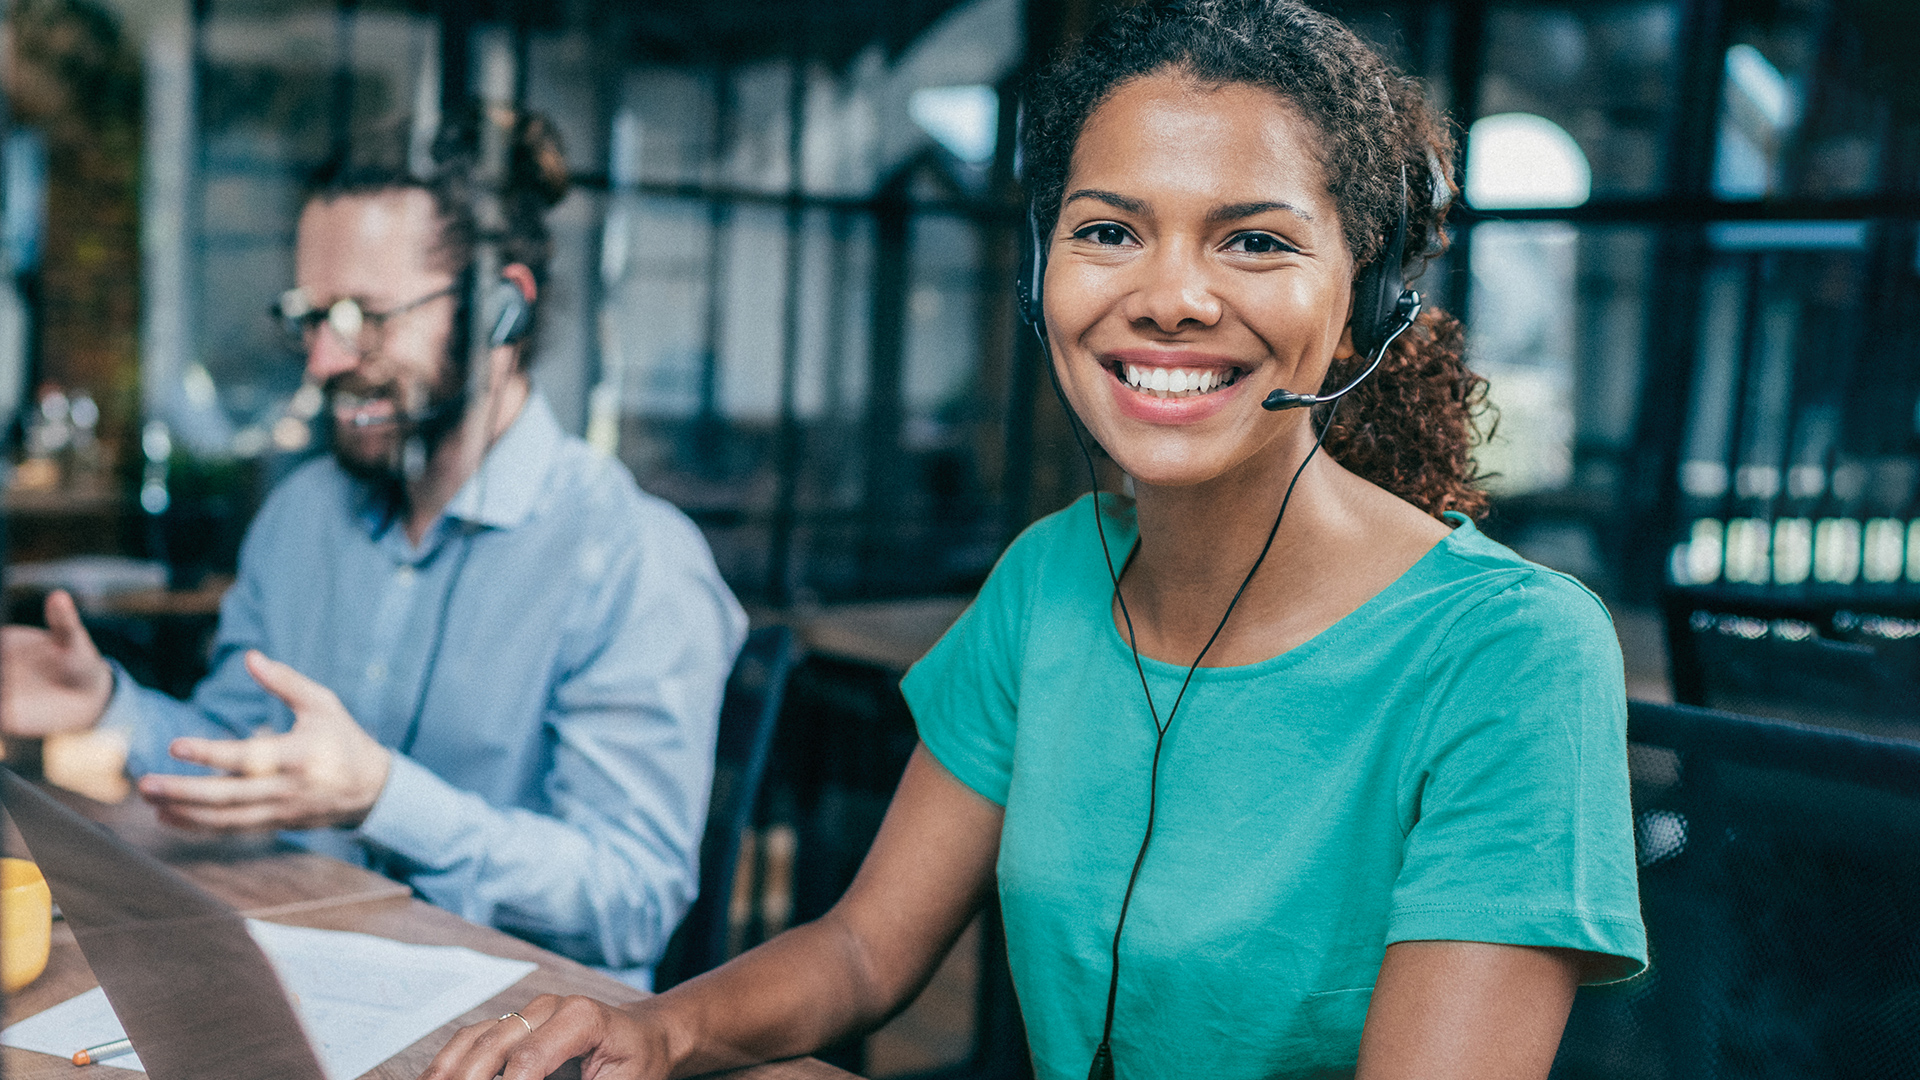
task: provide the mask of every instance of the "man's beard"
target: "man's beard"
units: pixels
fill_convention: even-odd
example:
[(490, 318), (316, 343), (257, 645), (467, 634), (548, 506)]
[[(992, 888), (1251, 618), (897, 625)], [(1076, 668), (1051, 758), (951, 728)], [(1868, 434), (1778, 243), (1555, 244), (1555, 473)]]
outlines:
[[(401, 385), (396, 380), (376, 385), (357, 384), (353, 372), (334, 376), (324, 385), (331, 449), (336, 461), (351, 477), (401, 495), (411, 478), (408, 457), (413, 454), (423, 466), (457, 428), (465, 413), (466, 395), (443, 370), (438, 384), (425, 387), (425, 402), (411, 412), (406, 409)], [(344, 419), (340, 413), (343, 408), (354, 414)]]

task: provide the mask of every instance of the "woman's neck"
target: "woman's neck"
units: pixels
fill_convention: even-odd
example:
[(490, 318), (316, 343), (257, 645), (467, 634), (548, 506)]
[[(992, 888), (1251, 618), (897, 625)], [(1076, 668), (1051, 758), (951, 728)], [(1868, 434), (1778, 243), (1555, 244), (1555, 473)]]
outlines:
[[(1353, 474), (1322, 452), (1307, 457), (1313, 443), (1304, 439), (1297, 448), (1273, 453), (1206, 484), (1173, 488), (1135, 485), (1140, 542), (1121, 579), (1122, 591), (1142, 655), (1184, 666), (1193, 663), (1233, 603), (1233, 613), (1203, 661), (1206, 666), (1235, 666), (1267, 659), (1312, 638), (1387, 586), (1447, 534), (1447, 528), (1418, 509)], [(1275, 521), (1296, 470), (1301, 472), (1276, 532)], [(1274, 541), (1251, 580), (1247, 579), (1271, 531)], [(1127, 631), (1116, 603), (1115, 617), (1123, 637)]]
[[(1291, 454), (1273, 454), (1205, 484), (1173, 487), (1135, 483), (1139, 541), (1122, 577), (1122, 591), (1143, 652), (1181, 664), (1191, 663), (1216, 627), (1266, 544), (1290, 481), (1305, 455), (1305, 449)], [(1316, 454), (1299, 479), (1268, 554), (1236, 606), (1236, 622), (1245, 624), (1250, 613), (1267, 609), (1278, 595), (1300, 584), (1300, 553), (1322, 527), (1330, 472), (1339, 468)], [(1216, 653), (1237, 637), (1232, 624), (1213, 648)]]

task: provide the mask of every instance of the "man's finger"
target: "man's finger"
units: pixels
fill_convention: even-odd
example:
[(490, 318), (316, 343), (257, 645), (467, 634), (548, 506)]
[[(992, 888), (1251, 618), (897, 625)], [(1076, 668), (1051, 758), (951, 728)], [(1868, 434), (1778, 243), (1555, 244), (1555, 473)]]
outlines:
[(176, 808), (193, 807), (235, 807), (279, 802), (294, 794), (294, 783), (290, 778), (277, 776), (256, 778), (232, 777), (198, 777), (167, 774), (149, 774), (139, 779), (138, 786), (142, 796), (152, 803)]
[(70, 649), (83, 643), (90, 647), (92, 642), (85, 629), (74, 601), (70, 594), (63, 590), (54, 590), (46, 597), (45, 612), (47, 627), (57, 646), (63, 649)]
[(333, 693), (321, 684), (307, 677), (291, 666), (269, 658), (257, 650), (249, 650), (244, 660), (249, 672), (261, 686), (280, 699), (297, 712), (304, 708), (336, 704), (338, 700)]
[(197, 806), (162, 802), (155, 805), (159, 821), (177, 828), (227, 833), (260, 832), (296, 825), (282, 818), (276, 803), (256, 803), (230, 808)]
[(169, 744), (169, 754), (177, 760), (241, 776), (252, 777), (271, 776), (281, 771), (284, 756), (281, 751), (286, 737), (268, 735), (239, 739), (209, 739), (193, 737), (178, 737)]

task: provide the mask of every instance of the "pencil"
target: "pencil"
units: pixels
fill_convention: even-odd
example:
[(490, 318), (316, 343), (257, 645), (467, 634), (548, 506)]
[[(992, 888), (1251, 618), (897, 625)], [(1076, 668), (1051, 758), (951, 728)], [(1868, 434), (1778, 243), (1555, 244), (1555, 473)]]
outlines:
[(108, 1058), (121, 1056), (134, 1051), (130, 1039), (123, 1038), (111, 1042), (77, 1051), (72, 1055), (72, 1063), (77, 1066), (85, 1066)]

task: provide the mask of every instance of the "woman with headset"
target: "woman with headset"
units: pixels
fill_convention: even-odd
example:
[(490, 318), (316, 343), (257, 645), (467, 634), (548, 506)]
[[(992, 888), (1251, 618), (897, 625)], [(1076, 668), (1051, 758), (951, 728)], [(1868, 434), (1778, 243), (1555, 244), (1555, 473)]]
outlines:
[(832, 912), (658, 998), (623, 1008), (551, 996), (456, 1035), (426, 1074), (434, 1080), (527, 1080), (580, 1055), (591, 1078), (680, 1076), (804, 1053), (879, 1023), (909, 1002), (996, 883), (1036, 1072), (1043, 1077), (1545, 1077), (1578, 983), (1626, 977), (1645, 965), (1628, 803), (1621, 660), (1605, 609), (1574, 580), (1529, 563), (1478, 533), (1471, 518), (1486, 507), (1468, 455), (1484, 384), (1463, 365), (1460, 325), (1401, 290), (1402, 273), (1442, 247), (1451, 143), (1423, 94), (1339, 24), (1293, 0), (1153, 0), (1108, 18), (1037, 82), (1024, 138), (1036, 240), (1027, 300), (1071, 413), (1130, 480), (1134, 498), (1089, 497), (1034, 525), (1011, 546), (966, 614), (902, 684), (922, 737), (860, 875)]

